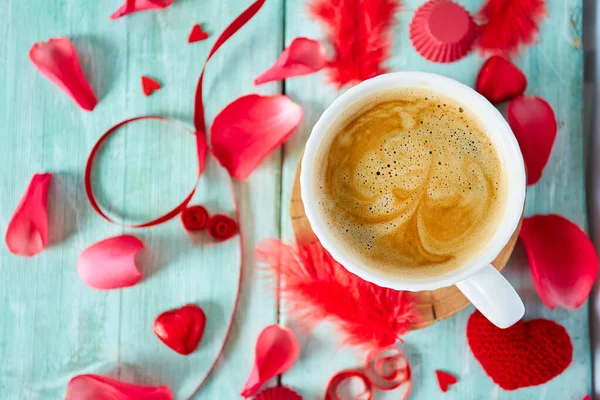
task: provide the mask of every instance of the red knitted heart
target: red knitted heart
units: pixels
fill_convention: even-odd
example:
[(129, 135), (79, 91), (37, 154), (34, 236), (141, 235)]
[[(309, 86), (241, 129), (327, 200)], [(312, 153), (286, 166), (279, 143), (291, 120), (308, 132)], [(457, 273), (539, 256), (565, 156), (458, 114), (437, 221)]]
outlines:
[(506, 329), (500, 329), (489, 322), (480, 312), (476, 311), (470, 317), (467, 324), (467, 339), (472, 352), (490, 378), (503, 389), (510, 390), (543, 384), (562, 373), (571, 364), (573, 348), (570, 338), (566, 330), (556, 322), (544, 319), (538, 319), (525, 322), (521, 321)]
[(178, 353), (185, 355), (191, 354), (196, 348), (203, 334), (205, 326), (206, 320), (205, 314), (201, 308), (194, 304), (189, 304), (182, 307), (164, 312), (157, 317), (154, 323), (154, 332), (165, 344)]

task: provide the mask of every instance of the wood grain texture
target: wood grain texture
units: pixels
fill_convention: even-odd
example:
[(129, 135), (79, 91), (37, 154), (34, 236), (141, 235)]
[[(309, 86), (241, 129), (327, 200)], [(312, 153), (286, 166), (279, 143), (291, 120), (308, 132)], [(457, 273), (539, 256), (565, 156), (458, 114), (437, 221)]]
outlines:
[[(102, 132), (122, 119), (142, 114), (162, 114), (190, 124), (195, 85), (208, 50), (225, 25), (250, 4), (250, 0), (176, 0), (168, 10), (144, 12), (111, 22), (109, 16), (122, 1), (36, 0), (4, 0), (5, 23), (0, 26), (0, 119), (3, 123), (0, 138), (0, 226), (4, 229), (33, 172), (54, 172), (50, 195), (51, 247), (31, 260), (12, 256), (3, 245), (0, 250), (0, 399), (62, 399), (69, 378), (83, 372), (107, 373), (140, 383), (168, 383), (182, 400), (204, 372), (222, 340), (234, 297), (239, 249), (236, 242), (201, 249), (191, 244), (176, 219), (160, 227), (134, 231), (149, 247), (139, 262), (147, 277), (135, 288), (100, 293), (81, 284), (74, 267), (79, 253), (93, 242), (128, 231), (100, 219), (89, 207), (83, 191), (83, 166), (93, 144)], [(268, 157), (246, 182), (234, 184), (241, 211), (244, 271), (241, 304), (223, 360), (196, 399), (235, 399), (251, 367), (255, 339), (263, 327), (278, 320), (278, 302), (255, 271), (252, 253), (257, 242), (266, 237), (292, 238), (291, 219), (288, 210), (296, 166), (313, 123), (339, 93), (326, 83), (322, 73), (254, 88), (251, 80), (273, 63), (285, 45), (298, 36), (323, 37), (318, 28), (307, 16), (303, 0), (269, 0), (254, 20), (229, 42), (209, 64), (205, 82), (208, 121), (231, 100), (254, 90), (264, 94), (286, 93), (306, 110), (302, 125), (283, 148)], [(554, 106), (561, 127), (550, 162), (540, 183), (529, 190), (526, 214), (557, 212), (585, 227), (582, 119), (582, 51), (573, 45), (581, 30), (581, 0), (548, 0), (550, 18), (543, 26), (540, 45), (530, 48), (516, 61), (529, 75), (528, 93), (543, 96)], [(405, 347), (414, 369), (413, 399), (439, 398), (433, 371), (440, 368), (459, 375), (460, 383), (444, 397), (450, 399), (579, 399), (590, 390), (591, 367), (589, 349), (587, 306), (573, 312), (549, 311), (540, 303), (531, 281), (522, 250), (519, 245), (505, 272), (526, 301), (527, 318), (549, 317), (566, 326), (575, 344), (574, 362), (563, 375), (542, 387), (510, 392), (501, 391), (485, 375), (465, 344), (464, 329), (470, 309), (424, 330), (407, 335)], [(141, 125), (120, 133), (104, 147), (95, 176), (101, 202), (111, 214), (137, 220), (160, 213), (181, 198), (194, 182), (194, 167), (189, 135), (167, 126)], [(32, 43), (57, 36), (71, 37), (100, 103), (93, 113), (84, 113), (37, 72), (26, 57)], [(338, 370), (362, 365), (361, 356), (351, 350), (339, 351), (331, 326), (324, 325), (302, 341), (302, 359), (281, 379), (308, 399), (320, 399), (329, 377)], [(190, 302), (198, 302), (208, 313), (207, 333), (197, 353), (187, 359), (172, 353), (152, 336), (152, 321), (158, 312)], [(452, 65), (435, 65), (420, 58), (409, 45), (408, 28), (410, 17), (422, 0), (407, 0), (399, 18), (390, 71), (414, 69), (440, 73), (471, 84), (482, 61), (476, 54)], [(233, 206), (219, 168), (210, 165), (194, 201), (206, 203), (212, 211), (231, 212)], [(164, 87), (149, 98), (142, 96), (139, 79), (143, 73), (159, 80)], [(188, 45), (186, 36), (194, 23), (201, 23), (212, 36), (206, 41)], [(462, 0), (469, 10), (476, 11), (482, 0)], [(378, 400), (398, 398), (397, 392), (377, 396)]]

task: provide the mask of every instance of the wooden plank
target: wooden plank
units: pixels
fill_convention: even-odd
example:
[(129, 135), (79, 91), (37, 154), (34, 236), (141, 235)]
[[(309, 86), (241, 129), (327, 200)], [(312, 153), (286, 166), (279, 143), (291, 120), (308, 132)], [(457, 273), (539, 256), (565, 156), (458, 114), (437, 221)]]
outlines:
[[(553, 212), (566, 216), (584, 228), (586, 223), (584, 177), (584, 151), (582, 129), (582, 51), (576, 44), (581, 35), (581, 0), (548, 0), (549, 17), (542, 26), (539, 44), (526, 50), (516, 61), (530, 79), (527, 93), (541, 96), (552, 104), (559, 122), (559, 132), (549, 164), (540, 183), (528, 190), (526, 215)], [(505, 272), (525, 300), (527, 320), (542, 317), (559, 321), (568, 331), (574, 343), (574, 361), (567, 371), (546, 385), (512, 392), (503, 391), (488, 378), (469, 350), (465, 338), (466, 320), (472, 311), (472, 307), (447, 320), (406, 336), (405, 349), (412, 363), (414, 375), (412, 399), (427, 399), (440, 397), (433, 370), (442, 369), (459, 375), (459, 384), (444, 396), (450, 399), (529, 399), (580, 398), (591, 391), (591, 365), (589, 348), (587, 304), (575, 311), (549, 310), (541, 303), (534, 289), (522, 248), (519, 244)], [(362, 365), (362, 356), (352, 349), (338, 351), (338, 344), (330, 326), (324, 325), (303, 341), (302, 357), (291, 371), (284, 375), (283, 382), (297, 389), (307, 398), (320, 398), (329, 378), (337, 371)], [(325, 80), (323, 74), (286, 80), (286, 93), (305, 107), (306, 116), (300, 129), (285, 146), (283, 177), (283, 237), (292, 237), (290, 220), (285, 214), (296, 166), (311, 128), (322, 112), (338, 94)], [(412, 48), (408, 35), (408, 25), (414, 11), (424, 0), (408, 0), (399, 16), (399, 24), (395, 30), (393, 55), (389, 63), (391, 71), (418, 70), (440, 73), (471, 85), (483, 60), (476, 53), (451, 65), (438, 65), (422, 59)], [(319, 27), (309, 19), (303, 3), (287, 0), (286, 5), (285, 44), (298, 36), (323, 38)], [(460, 2), (474, 13), (482, 3), (478, 0), (465, 0)], [(398, 399), (399, 393), (378, 394), (378, 399)]]
[[(50, 196), (53, 246), (33, 259), (14, 258), (3, 245), (0, 253), (3, 274), (0, 303), (5, 312), (0, 322), (0, 355), (5, 361), (0, 369), (0, 388), (5, 399), (63, 399), (67, 380), (82, 371), (104, 373), (140, 383), (168, 383), (179, 399), (187, 397), (207, 369), (222, 342), (235, 295), (240, 250), (235, 240), (216, 246), (200, 248), (193, 246), (176, 220), (155, 228), (134, 231), (149, 248), (139, 259), (146, 278), (136, 287), (120, 291), (99, 292), (86, 287), (77, 276), (74, 265), (81, 250), (95, 241), (127, 231), (102, 220), (90, 209), (83, 191), (83, 167), (91, 147), (103, 131), (122, 119), (142, 114), (161, 114), (191, 123), (193, 95), (202, 64), (218, 33), (249, 4), (243, 0), (207, 2), (199, 8), (184, 0), (166, 10), (141, 13), (112, 22), (108, 17), (120, 1), (84, 3), (69, 0), (57, 3), (39, 0), (11, 1), (4, 7), (11, 20), (0, 29), (6, 39), (0, 43), (0, 75), (3, 82), (0, 105), (5, 131), (0, 137), (0, 151), (4, 160), (0, 181), (2, 227), (6, 224), (31, 175), (38, 170), (56, 173)], [(126, 215), (137, 221), (161, 213), (186, 195), (194, 181), (195, 165), (192, 136), (164, 125), (142, 123), (120, 133), (101, 152), (95, 177), (101, 201), (113, 215)], [(197, 398), (233, 398), (239, 391), (252, 365), (254, 340), (263, 327), (277, 320), (276, 299), (257, 278), (251, 251), (261, 238), (280, 236), (280, 156), (276, 154), (268, 158), (247, 182), (235, 184), (244, 236), (244, 283), (239, 311), (224, 358)], [(255, 91), (251, 81), (277, 57), (282, 48), (282, 0), (270, 0), (254, 21), (220, 51), (210, 65), (204, 82), (208, 121), (229, 102), (243, 94)], [(84, 113), (33, 69), (25, 55), (32, 43), (55, 36), (71, 36), (81, 57), (85, 71), (101, 101), (94, 113)], [(207, 312), (207, 329), (199, 350), (190, 357), (177, 356), (152, 335), (152, 322), (158, 312), (195, 301)], [(227, 184), (218, 167), (209, 165), (194, 201), (207, 204), (211, 212), (232, 212), (233, 204), (227, 197)], [(143, 73), (162, 81), (163, 88), (148, 99), (142, 95), (139, 80)], [(188, 46), (186, 37), (194, 23), (202, 23), (212, 36), (206, 41)], [(259, 89), (262, 94), (281, 92), (276, 83)]]

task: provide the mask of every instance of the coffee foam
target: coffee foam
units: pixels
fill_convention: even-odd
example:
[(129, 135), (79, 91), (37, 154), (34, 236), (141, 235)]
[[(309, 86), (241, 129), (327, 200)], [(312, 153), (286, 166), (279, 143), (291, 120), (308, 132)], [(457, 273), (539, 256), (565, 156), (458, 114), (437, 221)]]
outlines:
[(437, 93), (424, 89), (404, 89), (377, 94), (354, 104), (331, 130), (336, 134), (328, 134), (329, 141), (322, 144), (319, 150), (315, 192), (324, 219), (344, 249), (370, 268), (391, 275), (417, 277), (435, 276), (459, 267), (465, 263), (485, 245), (498, 226), (505, 201), (505, 180), (500, 160), (491, 140), (484, 132), (476, 116), (456, 102)]

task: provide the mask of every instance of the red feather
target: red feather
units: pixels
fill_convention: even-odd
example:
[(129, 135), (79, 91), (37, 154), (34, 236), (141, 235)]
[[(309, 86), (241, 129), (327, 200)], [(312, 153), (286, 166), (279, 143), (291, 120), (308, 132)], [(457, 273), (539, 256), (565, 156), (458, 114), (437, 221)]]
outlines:
[(276, 239), (267, 239), (258, 245), (255, 255), (257, 260), (266, 264), (268, 269), (280, 277), (280, 292), (286, 311), (301, 325), (310, 331), (323, 321), (327, 320), (335, 325), (342, 337), (342, 344), (361, 347), (365, 350), (384, 348), (392, 345), (420, 319), (415, 307), (414, 297), (411, 293), (382, 288), (363, 280), (348, 271), (331, 257), (318, 241), (289, 246)]
[(478, 19), (484, 24), (480, 28), (478, 43), (479, 51), (483, 54), (487, 53), (507, 55), (515, 55), (522, 46), (531, 44), (537, 37), (540, 22), (547, 14), (546, 4), (545, 0), (488, 0), (477, 14)]
[(388, 59), (391, 52), (392, 36), (392, 29), (395, 23), (395, 14), (400, 8), (401, 0), (314, 0), (309, 6), (309, 12), (325, 26), (326, 37), (335, 53), (333, 60), (329, 61), (328, 66), (330, 81), (339, 87), (355, 84), (383, 73), (388, 72), (383, 64)]

